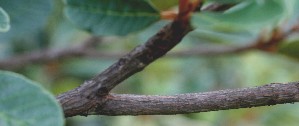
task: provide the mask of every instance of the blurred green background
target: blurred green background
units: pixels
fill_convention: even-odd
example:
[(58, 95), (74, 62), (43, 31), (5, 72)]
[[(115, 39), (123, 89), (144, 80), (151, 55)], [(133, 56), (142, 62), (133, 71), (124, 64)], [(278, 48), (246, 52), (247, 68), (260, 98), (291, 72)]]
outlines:
[[(112, 91), (113, 93), (134, 94), (159, 95), (169, 95), (183, 93), (212, 91), (217, 90), (259, 86), (265, 84), (276, 82), (290, 82), (299, 80), (299, 63), (297, 59), (294, 59), (281, 54), (271, 54), (254, 50), (249, 52), (228, 55), (208, 56), (172, 57), (166, 56), (149, 65), (146, 69), (124, 81)], [(63, 12), (63, 4), (61, 0), (47, 1), (43, 1), (29, 0), (26, 9), (16, 2), (16, 0), (9, 1), (0, 1), (0, 3), (11, 17), (11, 29), (9, 32), (0, 34), (0, 59), (3, 60), (12, 56), (36, 50), (50, 49), (61, 49), (81, 44), (85, 40), (91, 36), (89, 33), (79, 30), (64, 17)], [(74, 117), (66, 119), (66, 126), (173, 126), (278, 126), (284, 125), (291, 126), (297, 126), (299, 123), (299, 104), (287, 104), (246, 109), (232, 110), (181, 115), (153, 116), (100, 116)], [(31, 64), (14, 71), (40, 83), (51, 92), (56, 95), (74, 88), (78, 86), (84, 81), (91, 78), (105, 69), (117, 60), (117, 57), (103, 58), (73, 57), (41, 64)], [(124, 37), (108, 37), (98, 36), (103, 39), (96, 47), (99, 51), (112, 53), (123, 52), (128, 52), (136, 46), (143, 43), (160, 28), (168, 22), (166, 21), (161, 21), (152, 25), (148, 28), (140, 32), (131, 34)], [(218, 38), (204, 38), (204, 36), (198, 36), (195, 31), (190, 34), (176, 47), (171, 52), (187, 50), (195, 46), (228, 45), (237, 45), (248, 44), (257, 37), (253, 35), (241, 34), (241, 37), (237, 38), (233, 36), (228, 37), (227, 41), (223, 41), (210, 44), (202, 39), (213, 41)]]

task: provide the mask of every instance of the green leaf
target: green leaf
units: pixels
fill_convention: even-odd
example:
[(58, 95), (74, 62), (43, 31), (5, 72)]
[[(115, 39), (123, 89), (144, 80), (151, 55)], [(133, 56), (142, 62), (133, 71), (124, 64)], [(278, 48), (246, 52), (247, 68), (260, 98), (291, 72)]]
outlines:
[(24, 77), (14, 73), (8, 72), (0, 71), (0, 125), (3, 126), (63, 126), (64, 121), (63, 120), (63, 114), (61, 109), (53, 96), (48, 92), (39, 86), (35, 83), (29, 80)]
[(178, 0), (149, 0), (152, 5), (153, 6), (159, 10), (162, 11), (170, 9), (170, 8), (175, 6), (178, 5)]
[(160, 18), (159, 12), (152, 7), (146, 0), (87, 0), (65, 0), (66, 7), (65, 10), (66, 15), (70, 20), (73, 23), (79, 27), (86, 30), (98, 35), (126, 35), (130, 33), (138, 31), (146, 27), (159, 20)]
[(10, 23), (9, 18), (9, 17), (7, 13), (0, 7), (0, 32), (5, 32), (9, 30), (10, 26), (9, 21)]
[(253, 30), (258, 31), (267, 28), (272, 27), (278, 23), (283, 16), (284, 12), (284, 6), (280, 1), (272, 0), (261, 0), (257, 1), (245, 1), (223, 13), (211, 12), (203, 12), (195, 14), (194, 15), (192, 19), (192, 24), (196, 27), (202, 28), (203, 27), (214, 29), (221, 31), (234, 31), (249, 30)]
[(5, 11), (9, 14), (10, 18), (10, 23), (11, 27), (9, 31), (0, 35), (0, 38), (1, 42), (6, 41), (4, 42), (9, 42), (12, 40), (17, 41), (15, 40), (20, 40), (22, 41), (27, 40), (31, 41), (35, 39), (33, 39), (36, 35), (42, 29), (46, 22), (51, 10), (51, 0), (0, 0), (0, 4)]
[(284, 25), (289, 25), (287, 26), (284, 26), (284, 28), (288, 28), (288, 26), (290, 26), (291, 27), (297, 24), (298, 23), (299, 13), (298, 14), (299, 10), (299, 1), (297, 0), (290, 0), (286, 1), (281, 1), (285, 4), (286, 20), (289, 22), (284, 22), (283, 21)]
[(245, 32), (224, 32), (208, 29), (195, 29), (195, 30), (191, 32), (186, 36), (191, 37), (191, 39), (197, 42), (206, 43), (224, 43), (236, 45), (244, 45), (244, 43), (249, 43), (256, 39), (256, 37), (258, 33), (249, 32), (243, 31)]
[(280, 46), (279, 51), (279, 52), (288, 56), (293, 57), (299, 59), (299, 40), (292, 40), (294, 41), (286, 42), (285, 42)]

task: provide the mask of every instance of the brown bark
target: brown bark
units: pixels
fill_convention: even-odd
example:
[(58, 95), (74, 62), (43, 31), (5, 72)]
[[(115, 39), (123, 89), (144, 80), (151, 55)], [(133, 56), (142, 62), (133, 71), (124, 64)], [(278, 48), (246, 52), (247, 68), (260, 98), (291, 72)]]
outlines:
[[(133, 115), (156, 114), (178, 114), (211, 111), (230, 109), (252, 107), (297, 102), (298, 100), (298, 83), (294, 83), (286, 85), (278, 84), (267, 85), (262, 87), (233, 90), (227, 90), (194, 94), (186, 94), (171, 96), (142, 96), (109, 94), (110, 91), (122, 81), (143, 69), (152, 62), (164, 55), (181, 41), (181, 40), (188, 32), (192, 30), (188, 20), (183, 16), (182, 20), (179, 20), (180, 16), (179, 15), (178, 19), (162, 28), (159, 32), (149, 39), (144, 45), (138, 46), (104, 71), (90, 80), (83, 83), (80, 87), (62, 94), (57, 97), (63, 108), (66, 117), (69, 117), (77, 115), (90, 115), (94, 114), (113, 115)], [(285, 36), (283, 34), (278, 37), (274, 35), (271, 37), (279, 39), (270, 39), (271, 44), (281, 41)], [(259, 44), (247, 48), (257, 48), (263, 50)], [(268, 42), (260, 40), (257, 42)]]
[(148, 40), (144, 45), (139, 46), (134, 49), (129, 53), (121, 58), (119, 60), (104, 71), (92, 79), (84, 83), (79, 87), (75, 89), (60, 95), (57, 98), (60, 102), (64, 110), (66, 116), (81, 115), (85, 113), (88, 113), (99, 105), (102, 105), (106, 100), (105, 98), (108, 94), (111, 89), (112, 89), (122, 81), (145, 68), (146, 66), (160, 57), (164, 55), (171, 49), (181, 41), (181, 40), (191, 29), (189, 22), (179, 20), (175, 20), (175, 21), (167, 25), (163, 28), (155, 35)]
[(260, 106), (267, 106), (279, 104), (292, 103), (299, 101), (299, 85), (298, 81), (293, 83), (285, 84), (270, 84), (258, 87), (252, 88), (247, 88), (231, 90), (223, 90), (210, 92), (198, 93), (193, 93), (176, 95), (170, 96), (156, 96), (134, 95), (121, 95), (113, 94), (106, 97), (106, 101), (104, 105), (98, 107), (90, 114), (113, 115), (157, 115), (180, 114), (214, 111), (232, 109), (244, 108), (248, 108)]
[[(299, 101), (299, 82), (295, 82), (291, 83), (283, 84), (278, 83), (270, 84), (258, 87), (250, 88), (236, 89), (232, 89), (208, 92), (200, 93), (178, 94), (180, 95), (164, 96), (155, 95), (151, 96), (141, 95), (117, 94), (111, 94), (101, 98), (103, 99), (82, 101), (82, 97), (73, 97), (72, 94), (67, 94), (71, 97), (65, 98), (72, 104), (77, 104), (82, 105), (82, 108), (73, 108), (72, 109), (73, 105), (69, 106), (64, 106), (64, 109), (67, 110), (66, 117), (77, 115), (107, 115), (111, 116), (124, 115), (158, 115), (181, 114), (200, 112), (216, 111), (221, 110), (244, 108), (248, 108), (262, 106), (267, 106), (279, 104), (292, 103)], [(83, 109), (86, 111), (81, 111)]]

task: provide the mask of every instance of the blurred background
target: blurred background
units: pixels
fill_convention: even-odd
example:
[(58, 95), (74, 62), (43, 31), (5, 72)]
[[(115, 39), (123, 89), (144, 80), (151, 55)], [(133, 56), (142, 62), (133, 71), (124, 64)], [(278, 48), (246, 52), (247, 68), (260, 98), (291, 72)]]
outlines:
[[(192, 56), (168, 55), (158, 60), (150, 65), (142, 71), (124, 81), (112, 91), (113, 93), (130, 94), (161, 95), (170, 95), (174, 94), (213, 91), (224, 89), (231, 89), (258, 86), (275, 82), (290, 82), (299, 80), (299, 62), (297, 59), (274, 53), (267, 53), (253, 50), (241, 53), (217, 55), (213, 56), (205, 55)], [(83, 42), (92, 37), (90, 33), (78, 29), (65, 18), (63, 14), (63, 4), (61, 0), (54, 0), (52, 1), (44, 0), (37, 2), (33, 0), (28, 0), (25, 8), (15, 0), (10, 1), (0, 1), (1, 5), (11, 17), (11, 29), (9, 32), (0, 34), (0, 62), (18, 55), (34, 51), (52, 49), (59, 50), (83, 44)], [(150, 36), (154, 34), (163, 26), (169, 22), (161, 21), (154, 24), (140, 32), (121, 37), (109, 36), (97, 36), (101, 40), (96, 42), (94, 48), (106, 54), (114, 54), (95, 57), (86, 57), (82, 56), (74, 57), (68, 57), (43, 63), (34, 63), (10, 70), (15, 72), (20, 73), (31, 79), (40, 83), (47, 89), (56, 95), (74, 88), (102, 71), (115, 62), (120, 57), (131, 50), (138, 45), (143, 44)], [(100, 116), (74, 117), (66, 119), (66, 126), (174, 126), (271, 126), (279, 126), (283, 125), (292, 126), (297, 126), (299, 123), (299, 104), (287, 104), (246, 109), (231, 110), (191, 114), (162, 116), (158, 115), (144, 116)], [(226, 40), (222, 39), (225, 34), (217, 34), (220, 36), (211, 38), (196, 34), (196, 32), (206, 33), (202, 31), (194, 31), (185, 37), (183, 41), (169, 53), (184, 51), (194, 47), (210, 47), (216, 45), (226, 46), (237, 45), (244, 45), (249, 44), (257, 38), (257, 35), (249, 35), (246, 33), (241, 33), (237, 36), (226, 36)]]

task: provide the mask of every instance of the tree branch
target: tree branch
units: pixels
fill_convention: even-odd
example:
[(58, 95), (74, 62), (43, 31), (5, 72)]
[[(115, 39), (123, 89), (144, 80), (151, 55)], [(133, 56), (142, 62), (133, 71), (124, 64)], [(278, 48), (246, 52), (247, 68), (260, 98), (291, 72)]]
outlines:
[[(65, 59), (71, 57), (78, 57), (82, 56), (96, 58), (118, 58), (122, 56), (126, 53), (124, 52), (116, 53), (112, 53), (100, 52), (88, 47), (90, 47), (91, 46), (87, 46), (83, 45), (77, 47), (73, 47), (64, 49), (56, 50), (44, 50), (32, 52), (28, 53), (2, 60), (0, 60), (0, 69), (9, 70), (11, 70), (21, 68), (29, 64), (34, 63), (44, 63), (55, 60)], [(192, 56), (198, 55), (199, 56), (214, 55), (218, 55), (223, 53), (227, 54), (228, 53), (233, 53), (238, 52), (242, 50), (246, 51), (247, 47), (242, 47), (238, 48), (226, 47), (220, 48), (215, 48), (209, 49), (203, 48), (199, 50), (197, 48), (193, 49), (190, 49), (194, 51), (186, 50), (188, 51), (174, 52), (175, 53), (169, 55), (169, 57), (174, 57), (187, 56), (191, 55)], [(189, 6), (188, 1), (183, 0), (179, 1), (181, 2), (180, 6), (181, 6), (180, 14), (179, 18), (184, 18), (182, 19), (183, 21), (184, 19), (186, 23), (186, 18), (189, 18), (190, 14), (190, 11), (194, 11), (197, 8), (195, 4), (201, 4), (201, 0), (196, 1), (190, 5)], [(215, 3), (208, 6), (201, 11), (217, 11), (221, 10), (222, 11), (228, 9), (234, 5), (229, 5), (223, 4), (220, 5)], [(96, 39), (96, 37), (86, 40), (88, 44), (88, 41), (92, 41)], [(199, 7), (200, 9), (201, 5), (199, 5), (198, 9)]]
[[(110, 91), (122, 81), (142, 70), (148, 65), (165, 54), (180, 42), (183, 37), (191, 30), (188, 17), (182, 14), (190, 14), (187, 12), (179, 12), (178, 18), (171, 23), (162, 28), (157, 34), (152, 37), (143, 45), (137, 47), (129, 53), (121, 58), (114, 64), (98, 75), (90, 80), (83, 83), (80, 87), (62, 94), (57, 97), (63, 108), (66, 117), (69, 117), (77, 115), (90, 115), (94, 114), (117, 115), (166, 114), (177, 114), (212, 111), (230, 109), (252, 107), (298, 102), (299, 98), (299, 83), (281, 84), (274, 84), (253, 88), (249, 88), (233, 90), (226, 90), (203, 93), (186, 94), (171, 96), (142, 96), (109, 94)], [(267, 41), (258, 40), (258, 43), (250, 48), (256, 47), (255, 48), (268, 51), (269, 50), (268, 46), (275, 47), (277, 43), (285, 38), (288, 34), (277, 32), (279, 31), (274, 31), (270, 40)], [(193, 5), (191, 11), (195, 9)], [(266, 41), (266, 46), (262, 43)]]
[[(109, 103), (109, 101), (112, 95), (108, 95), (109, 91), (112, 89), (122, 81), (145, 68), (149, 64), (165, 54), (177, 44), (181, 41), (181, 40), (191, 29), (189, 22), (181, 22), (176, 20), (165, 27), (150, 39), (143, 45), (137, 47), (129, 53), (120, 59), (114, 64), (97, 76), (90, 80), (83, 83), (80, 87), (60, 95), (57, 98), (61, 104), (67, 117), (78, 115), (89, 115), (94, 113), (98, 110), (102, 110), (103, 106)], [(229, 100), (230, 104), (242, 107), (250, 107), (273, 104), (285, 103), (286, 100), (275, 100), (272, 96), (270, 99), (271, 103), (266, 99), (267, 102), (259, 102), (259, 99), (246, 99), (247, 96), (251, 96), (254, 92), (253, 96), (257, 95), (257, 98), (261, 98), (264, 99), (264, 93), (269, 93), (266, 91), (259, 92), (258, 88), (252, 88), (253, 92), (249, 92), (245, 90), (241, 91), (237, 90), (229, 95), (219, 93), (215, 93), (224, 97), (222, 98), (229, 97), (230, 95), (243, 96), (236, 99), (240, 99), (244, 97), (244, 101), (253, 101), (244, 103), (243, 101)], [(244, 48), (255, 48), (267, 51), (276, 45), (290, 33), (281, 33), (275, 30), (271, 38), (267, 41), (259, 39), (255, 45), (246, 47)], [(235, 108), (234, 106), (226, 107), (215, 107), (216, 104), (209, 103), (205, 106), (214, 106), (209, 110), (217, 110)], [(189, 99), (190, 96), (198, 98), (196, 93), (194, 96), (190, 95), (177, 95), (176, 99)], [(154, 99), (147, 102), (153, 102), (152, 106), (157, 107), (155, 104), (167, 104), (162, 102), (158, 103), (163, 99)], [(190, 110), (185, 110), (179, 111), (179, 113), (190, 112), (200, 112), (204, 110), (199, 110), (194, 108)], [(161, 114), (176, 114), (176, 112), (170, 111), (172, 106), (167, 106), (171, 108), (167, 111), (163, 111), (165, 113), (158, 113)], [(175, 103), (184, 106), (188, 106), (188, 102), (183, 100), (183, 103)], [(275, 91), (271, 86), (265, 86), (265, 88)], [(141, 97), (145, 99), (150, 99), (153, 97)], [(122, 102), (119, 107), (126, 106)], [(119, 97), (121, 101), (126, 100), (122, 97)], [(293, 99), (286, 102), (295, 102)], [(112, 106), (117, 106), (113, 101)], [(235, 51), (243, 51), (242, 47), (241, 50), (232, 50)], [(208, 99), (201, 100), (199, 102), (203, 102)], [(140, 99), (136, 101), (145, 102)], [(108, 114), (99, 112), (98, 114)], [(114, 111), (109, 109), (108, 112)], [(269, 49), (263, 47), (271, 47)], [(273, 92), (271, 93), (277, 94), (277, 92)], [(134, 115), (138, 113), (130, 113)], [(148, 113), (140, 113), (144, 115)], [(151, 114), (158, 114), (154, 112)], [(259, 93), (263, 95), (255, 94)], [(286, 92), (284, 95), (288, 95)], [(130, 114), (129, 112), (124, 114)], [(167, 109), (161, 108), (165, 110)]]
[[(299, 99), (298, 83), (265, 85), (260, 87), (231, 90), (226, 90), (202, 93), (185, 94), (170, 96), (147, 96), (125, 95), (109, 94), (109, 91), (119, 84), (122, 81), (143, 69), (152, 62), (164, 55), (181, 41), (181, 40), (188, 32), (192, 30), (187, 16), (177, 16), (182, 18), (182, 20), (177, 19), (173, 22), (167, 25), (155, 35), (148, 40), (145, 44), (137, 47), (129, 53), (121, 58), (119, 60), (97, 76), (89, 80), (84, 82), (81, 86), (77, 88), (57, 96), (57, 99), (61, 104), (66, 117), (69, 117), (77, 115), (90, 115), (94, 114), (113, 115), (128, 115), (161, 114), (180, 114), (187, 113), (211, 111), (261, 106), (297, 102)], [(42, 57), (67, 57), (64, 55), (38, 55)], [(73, 55), (72, 51), (65, 53), (55, 53), (58, 54), (64, 54)], [(263, 47), (258, 49), (266, 50)], [(281, 39), (272, 39), (276, 41)]]
[[(111, 116), (122, 115), (157, 115), (180, 114), (214, 111), (232, 109), (244, 108), (248, 108), (255, 107), (298, 102), (299, 100), (299, 82), (294, 82), (285, 84), (277, 83), (270, 84), (258, 87), (229, 90), (211, 91), (213, 92), (195, 93), (184, 94), (169, 96), (162, 96), (156, 95), (152, 96), (140, 95), (112, 94), (108, 95), (99, 100), (101, 101), (93, 100), (95, 101), (90, 101), (86, 104), (95, 106), (89, 108), (88, 111), (83, 112), (86, 115), (107, 115)], [(97, 104), (102, 102), (103, 99), (106, 102), (103, 104)], [(74, 116), (68, 114), (65, 116)]]
[[(110, 59), (116, 59), (121, 57), (128, 52), (119, 52), (115, 53), (99, 51), (93, 48), (94, 46), (89, 43), (96, 42), (100, 42), (99, 38), (95, 37), (91, 37), (85, 41), (82, 45), (74, 47), (64, 49), (56, 50), (47, 50), (32, 52), (7, 59), (0, 61), (0, 69), (4, 69), (9, 70), (21, 68), (29, 64), (34, 63), (45, 63), (50, 61), (70, 58), (75, 57), (85, 57), (94, 58), (101, 59), (99, 58)], [(254, 41), (252, 45), (236, 46), (216, 46), (207, 48), (205, 47), (197, 47), (186, 50), (181, 51), (171, 52), (165, 56), (167, 57), (176, 57), (174, 58), (180, 57), (180, 58), (196, 56), (215, 56), (240, 53), (251, 50), (256, 49), (268, 52), (273, 52), (277, 51), (277, 48), (280, 43), (290, 35), (294, 33), (299, 31), (298, 25), (296, 25), (289, 30), (284, 32), (282, 32), (277, 30), (277, 29), (273, 31), (272, 36), (269, 40), (258, 39)]]
[[(59, 61), (59, 60), (71, 58), (76, 57), (85, 57), (95, 59), (116, 59), (121, 57), (128, 52), (122, 51), (124, 52), (106, 52), (97, 50), (90, 48), (71, 47), (69, 48), (57, 50), (48, 50), (36, 51), (25, 54), (20, 55), (3, 60), (0, 60), (0, 69), (11, 70), (18, 69), (33, 63), (35, 64), (42, 63), (46, 63), (52, 61)], [(172, 52), (171, 52), (164, 57), (170, 58), (174, 58), (181, 57), (179, 58), (190, 57), (209, 56), (213, 55), (214, 56), (218, 56), (230, 54), (235, 54), (241, 52), (247, 51), (256, 48), (252, 45), (248, 45), (244, 46), (237, 47), (221, 46), (217, 46), (208, 48), (202, 47), (197, 47), (180, 51)]]
[(143, 45), (139, 46), (134, 49), (129, 53), (121, 58), (115, 63), (98, 75), (90, 80), (85, 82), (79, 87), (75, 89), (68, 92), (62, 94), (57, 97), (63, 108), (66, 116), (82, 115), (89, 114), (88, 112), (99, 105), (104, 104), (106, 99), (104, 97), (108, 95), (109, 91), (112, 89), (122, 81), (126, 79), (132, 75), (140, 71), (152, 62), (164, 55), (171, 49), (180, 42), (183, 37), (190, 31), (191, 31), (191, 27), (188, 21), (184, 20), (176, 20), (162, 28), (157, 34), (152, 37)]

